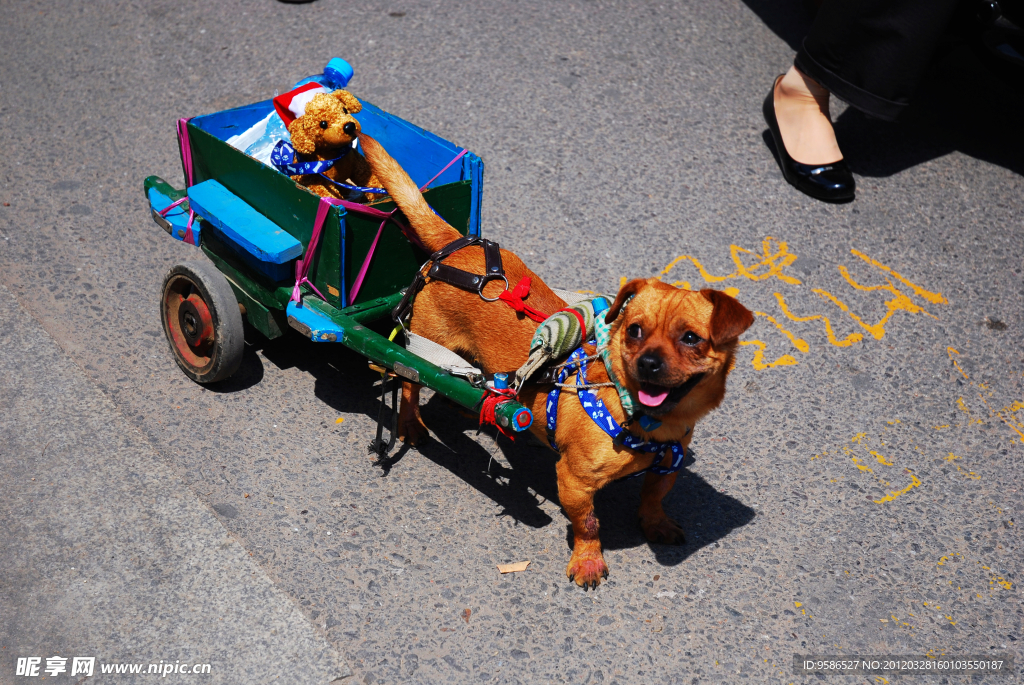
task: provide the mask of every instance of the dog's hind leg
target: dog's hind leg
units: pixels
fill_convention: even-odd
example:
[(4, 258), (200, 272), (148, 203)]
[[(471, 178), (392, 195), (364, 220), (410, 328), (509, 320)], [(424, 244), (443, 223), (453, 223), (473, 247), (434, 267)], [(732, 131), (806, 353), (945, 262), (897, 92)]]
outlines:
[(401, 440), (412, 446), (416, 445), (430, 433), (421, 418), (419, 407), (419, 401), (420, 385), (405, 381), (402, 385), (402, 396), (400, 404), (398, 424), (398, 435)]
[(596, 491), (571, 473), (564, 456), (556, 465), (559, 499), (561, 504), (571, 522), (574, 540), (572, 554), (566, 570), (568, 578), (584, 588), (595, 587), (608, 575), (608, 567), (603, 557), (599, 536), (599, 523), (594, 513), (593, 500)]
[(679, 524), (665, 514), (662, 505), (662, 500), (672, 488), (677, 478), (677, 474), (662, 475), (651, 473), (646, 473), (641, 491), (641, 501), (638, 513), (640, 525), (648, 541), (663, 544), (685, 544), (685, 539), (683, 530)]

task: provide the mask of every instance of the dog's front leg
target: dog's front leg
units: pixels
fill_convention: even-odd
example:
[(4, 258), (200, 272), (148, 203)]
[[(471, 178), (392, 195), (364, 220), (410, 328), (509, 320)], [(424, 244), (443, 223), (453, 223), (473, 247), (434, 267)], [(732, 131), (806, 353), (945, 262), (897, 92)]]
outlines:
[(608, 568), (603, 558), (599, 535), (599, 524), (594, 512), (593, 501), (596, 488), (577, 477), (571, 472), (566, 454), (557, 464), (558, 488), (559, 500), (571, 523), (574, 541), (572, 554), (566, 570), (567, 576), (578, 585), (585, 588), (589, 586), (596, 587), (608, 574)]
[(678, 474), (661, 475), (652, 473), (646, 473), (641, 491), (641, 500), (638, 513), (640, 525), (648, 541), (656, 543), (671, 544), (685, 544), (685, 539), (683, 531), (679, 524), (665, 514), (662, 505), (662, 501), (674, 485)]
[(403, 380), (402, 389), (402, 396), (400, 404), (398, 423), (398, 435), (401, 440), (413, 446), (417, 445), (421, 439), (425, 438), (429, 433), (420, 415), (419, 402), (420, 385), (409, 382)]

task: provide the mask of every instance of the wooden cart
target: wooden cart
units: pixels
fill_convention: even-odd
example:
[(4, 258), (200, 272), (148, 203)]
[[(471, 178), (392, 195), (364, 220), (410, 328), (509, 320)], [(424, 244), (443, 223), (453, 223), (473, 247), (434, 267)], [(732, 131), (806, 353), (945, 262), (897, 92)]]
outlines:
[[(263, 336), (277, 339), (290, 327), (315, 342), (344, 344), (398, 377), (427, 386), (465, 407), (477, 410), (487, 392), (481, 379), (455, 376), (367, 327), (367, 323), (388, 317), (428, 255), (408, 240), (393, 222), (380, 229), (380, 218), (339, 206), (322, 205), (320, 197), (280, 172), (225, 142), (250, 127), (274, 110), (271, 100), (178, 122), (186, 189), (176, 189), (157, 176), (146, 177), (143, 185), (156, 222), (174, 238), (198, 247), (208, 260), (190, 260), (173, 266), (165, 279), (161, 297), (161, 318), (170, 347), (181, 370), (198, 383), (212, 383), (229, 377), (239, 366), (244, 342), (243, 316)], [(462, 152), (457, 146), (363, 101), (363, 110), (355, 115), (364, 132), (381, 142), (417, 183), (426, 183)], [(436, 212), (463, 234), (479, 235), (483, 164), (478, 156), (467, 152), (437, 178), (423, 196)], [(524, 431), (533, 423), (530, 411), (514, 401), (499, 405), (496, 419), (505, 430)], [(307, 282), (298, 287), (299, 301), (295, 302), (296, 260), (308, 261)], [(312, 254), (308, 254), (318, 210), (327, 212)], [(353, 287), (376, 238), (377, 245), (356, 293)], [(366, 206), (379, 212), (390, 212), (395, 205), (387, 198)], [(311, 80), (329, 81), (322, 75)]]

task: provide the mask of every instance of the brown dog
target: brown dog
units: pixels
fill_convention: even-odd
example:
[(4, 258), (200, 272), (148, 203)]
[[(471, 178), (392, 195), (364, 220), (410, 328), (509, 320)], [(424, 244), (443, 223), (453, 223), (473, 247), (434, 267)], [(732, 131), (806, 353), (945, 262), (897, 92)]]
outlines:
[[(727, 376), (733, 366), (738, 336), (753, 323), (753, 314), (732, 297), (715, 290), (690, 291), (678, 289), (652, 278), (629, 281), (620, 291), (606, 317), (612, 323), (610, 348), (613, 370), (646, 414), (662, 422), (651, 434), (629, 427), (645, 438), (689, 444), (695, 423), (723, 401)], [(561, 455), (556, 467), (560, 502), (572, 524), (575, 547), (565, 573), (580, 586), (596, 586), (609, 573), (601, 549), (593, 503), (595, 493), (606, 484), (650, 467), (655, 456), (637, 452), (614, 443), (582, 408), (576, 394), (568, 390), (561, 394), (556, 439)], [(537, 324), (501, 302), (486, 302), (478, 295), (429, 278), (416, 299), (410, 329), (475, 361), (486, 372), (511, 371), (525, 363)], [(429, 251), (436, 251), (461, 235), (433, 212), (403, 169), (371, 137), (360, 135), (361, 145), (375, 174), (404, 213), (417, 236)], [(679, 545), (684, 541), (682, 528), (665, 514), (661, 504), (677, 476), (648, 473), (642, 485), (639, 522), (649, 541)], [(567, 305), (512, 252), (500, 250), (509, 283), (516, 284), (526, 275), (533, 279), (528, 303), (549, 315)], [(398, 434), (413, 445), (428, 432), (419, 415), (419, 385), (404, 383)], [(534, 412), (533, 433), (546, 443), (545, 400), (551, 386), (526, 385), (517, 398)], [(477, 274), (484, 273), (483, 248), (475, 246), (456, 251), (444, 263)], [(614, 387), (597, 388), (597, 393), (621, 425), (625, 419)], [(588, 368), (588, 382), (599, 383), (609, 381), (604, 365), (597, 361)], [(486, 297), (496, 298), (505, 283), (491, 280), (484, 289)]]
[[(296, 118), (288, 126), (291, 142), (296, 152), (297, 161), (320, 161), (333, 159), (345, 155), (323, 174), (334, 181), (364, 187), (379, 187), (369, 164), (357, 150), (350, 148), (360, 132), (359, 122), (351, 115), (362, 110), (359, 100), (345, 90), (337, 90), (329, 94), (318, 93), (307, 104), (303, 115)], [(323, 197), (342, 197), (339, 189), (319, 176), (310, 174), (291, 177)], [(367, 200), (375, 200), (379, 195), (366, 193)]]

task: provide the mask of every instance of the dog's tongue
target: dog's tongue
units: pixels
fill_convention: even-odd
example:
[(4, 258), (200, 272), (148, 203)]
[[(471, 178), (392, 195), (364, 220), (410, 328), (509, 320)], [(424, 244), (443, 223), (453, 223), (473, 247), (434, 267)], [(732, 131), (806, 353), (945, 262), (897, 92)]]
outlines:
[(639, 394), (639, 398), (642, 404), (646, 406), (656, 407), (663, 403), (669, 393), (669, 389), (661, 386), (653, 385), (648, 385), (640, 387)]

